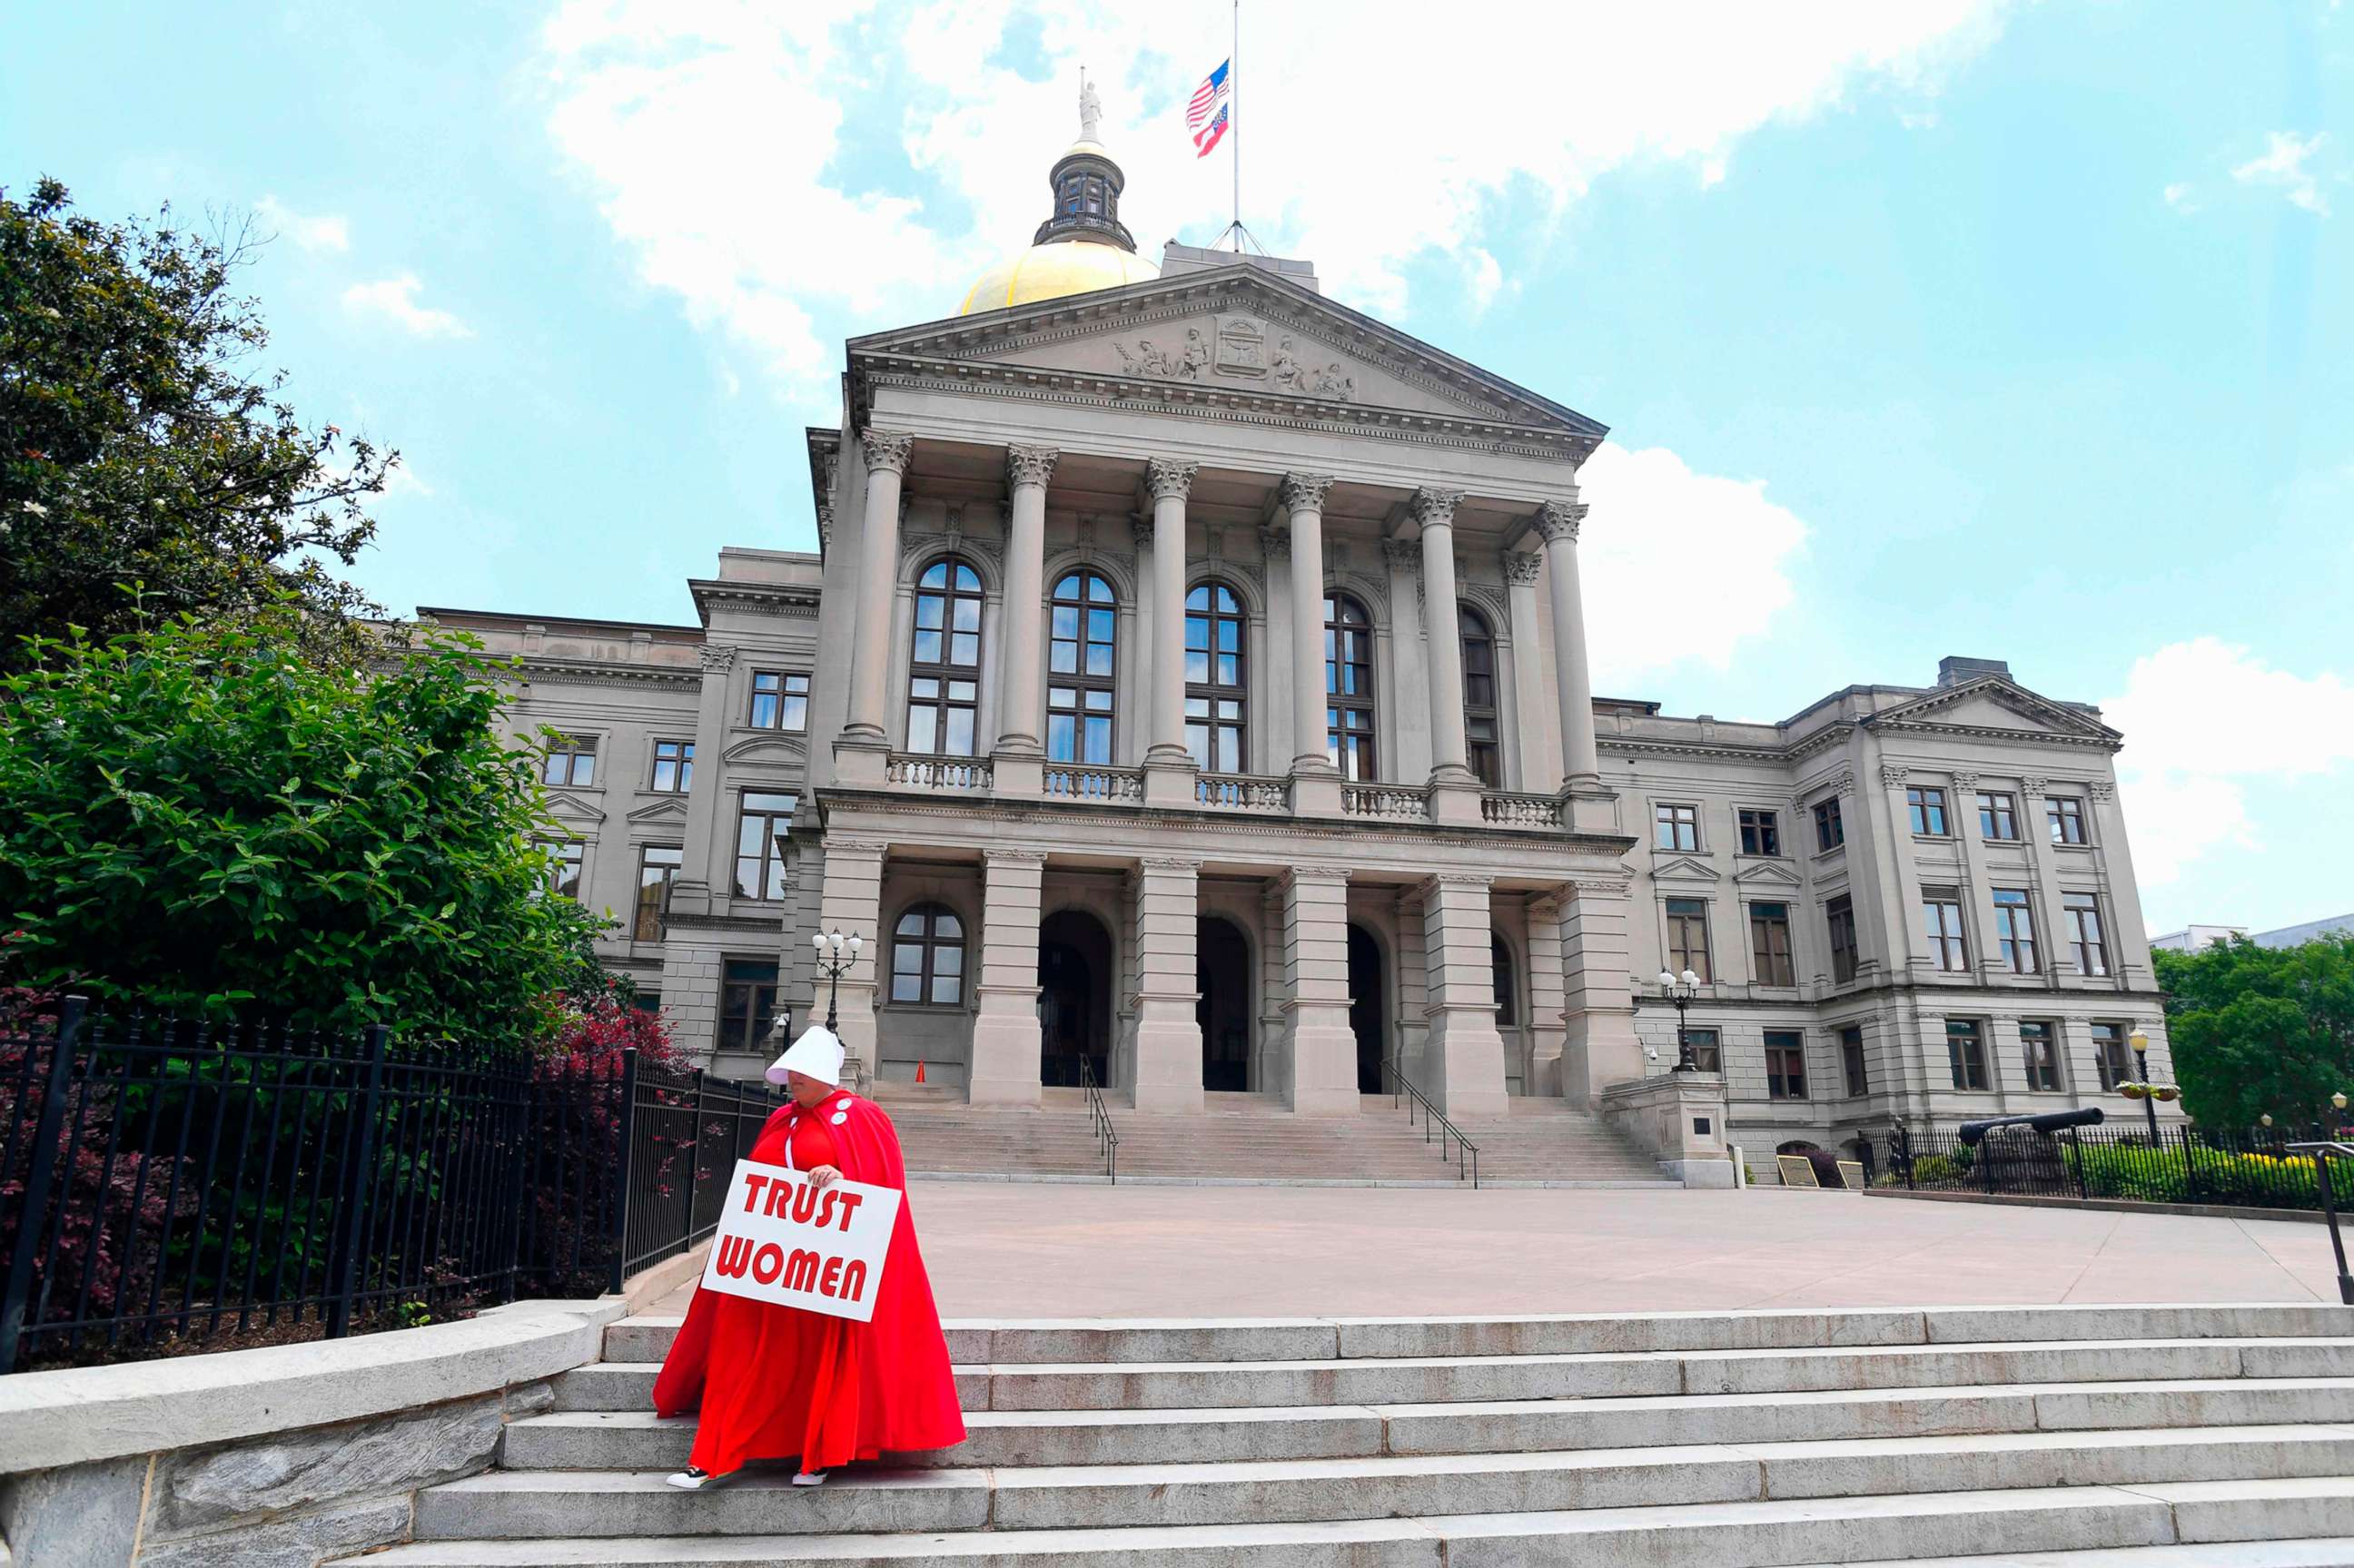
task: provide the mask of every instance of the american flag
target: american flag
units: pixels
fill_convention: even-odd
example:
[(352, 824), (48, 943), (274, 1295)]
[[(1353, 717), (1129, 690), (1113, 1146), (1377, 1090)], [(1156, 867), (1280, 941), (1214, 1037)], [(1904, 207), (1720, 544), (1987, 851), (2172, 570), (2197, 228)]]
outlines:
[(1188, 129), (1197, 147), (1197, 155), (1208, 155), (1225, 133), (1229, 124), (1229, 62), (1223, 62), (1204, 79), (1191, 99), (1186, 114)]

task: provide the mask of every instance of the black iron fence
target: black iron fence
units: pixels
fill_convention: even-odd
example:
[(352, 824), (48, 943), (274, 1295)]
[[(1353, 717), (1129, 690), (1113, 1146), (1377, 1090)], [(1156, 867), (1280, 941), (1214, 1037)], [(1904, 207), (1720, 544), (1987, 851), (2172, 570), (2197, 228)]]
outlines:
[(692, 1245), (716, 1225), (719, 1187), (781, 1094), (638, 1064), (636, 1051), (553, 1059), (437, 1042), (406, 1043), (383, 1027), (351, 1040), (254, 1023), (226, 1027), (97, 1012), (74, 997), (49, 1014), (0, 1023), (0, 1374), (31, 1364), (70, 1364), (194, 1346), (268, 1342), (399, 1326), (518, 1296), (591, 1294), (618, 1287), (626, 1273)]
[(1974, 1146), (1962, 1141), (1957, 1125), (1901, 1125), (1866, 1140), (1861, 1150), (1872, 1183), (1923, 1190), (2291, 1209), (2320, 1209), (2323, 1203), (2315, 1156), (2291, 1148), (2297, 1135), (2286, 1131), (2229, 1135), (2179, 1123), (2161, 1126), (2154, 1138), (2146, 1125), (2117, 1123), (2046, 1132), (2022, 1126), (1993, 1128)]

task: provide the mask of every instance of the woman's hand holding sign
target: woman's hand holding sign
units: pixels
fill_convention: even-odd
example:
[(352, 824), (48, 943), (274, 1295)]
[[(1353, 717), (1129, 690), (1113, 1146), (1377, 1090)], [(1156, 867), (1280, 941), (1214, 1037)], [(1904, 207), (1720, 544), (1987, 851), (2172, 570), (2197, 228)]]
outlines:
[(814, 1168), (808, 1174), (811, 1186), (821, 1192), (843, 1178), (841, 1171), (833, 1165), (822, 1165)]

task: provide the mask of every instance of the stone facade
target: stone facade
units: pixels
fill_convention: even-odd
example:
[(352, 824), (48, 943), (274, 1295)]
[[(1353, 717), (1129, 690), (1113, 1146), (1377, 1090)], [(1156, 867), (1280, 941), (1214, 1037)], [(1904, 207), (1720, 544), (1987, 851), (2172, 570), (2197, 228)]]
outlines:
[(1188, 1112), (1219, 1091), (1267, 1095), (1301, 1116), (1354, 1115), (1360, 1091), (1399, 1071), (1455, 1112), (1494, 1115), (1515, 1095), (1556, 1096), (1599, 1113), (1608, 1091), (1673, 1065), (1676, 1023), (1653, 979), (1663, 967), (1702, 973), (1689, 1022), (1712, 1037), (1731, 1102), (1718, 1142), (1839, 1144), (1903, 1118), (2000, 1113), (2102, 1101), (2113, 1047), (2137, 1022), (2165, 1048), (2110, 761), (2120, 739), (2090, 708), (2028, 692), (1997, 662), (1949, 659), (1933, 685), (1850, 687), (1776, 725), (1719, 723), (1592, 694), (1576, 560), (1587, 513), (1575, 477), (1604, 426), (1322, 298), (1300, 266), (1187, 264), (1161, 278), (853, 340), (840, 425), (807, 432), (820, 552), (725, 550), (689, 627), (620, 625), (429, 609), (522, 661), (516, 724), (594, 742), (593, 778), (550, 761), (556, 810), (579, 845), (579, 895), (621, 921), (604, 956), (659, 999), (679, 1038), (722, 1073), (749, 1075), (769, 1053), (768, 1001), (823, 1009), (808, 937), (835, 927), (868, 938), (840, 986), (841, 1027), (862, 1072), (964, 1087), (975, 1102), (1024, 1104), (1087, 1073), (1139, 1110)]

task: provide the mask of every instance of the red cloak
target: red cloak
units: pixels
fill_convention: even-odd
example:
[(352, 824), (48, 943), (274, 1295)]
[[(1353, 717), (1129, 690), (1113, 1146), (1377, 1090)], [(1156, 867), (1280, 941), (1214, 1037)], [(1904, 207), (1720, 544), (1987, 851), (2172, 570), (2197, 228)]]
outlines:
[(901, 1152), (892, 1123), (879, 1106), (838, 1089), (812, 1111), (785, 1106), (765, 1123), (750, 1159), (805, 1170), (831, 1162), (850, 1181), (897, 1190), (903, 1194), (869, 1322), (863, 1323), (698, 1289), (652, 1390), (653, 1408), (663, 1417), (701, 1409), (693, 1463), (715, 1475), (729, 1473), (748, 1458), (798, 1457), (808, 1471), (854, 1460), (953, 1446), (966, 1436), (943, 1333), (916, 1239)]

